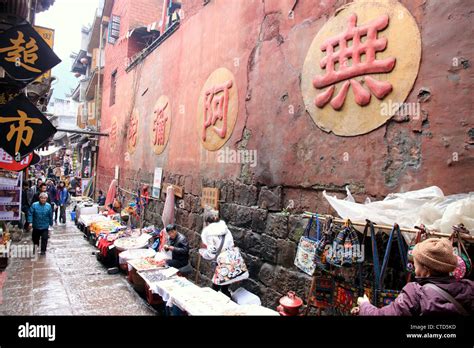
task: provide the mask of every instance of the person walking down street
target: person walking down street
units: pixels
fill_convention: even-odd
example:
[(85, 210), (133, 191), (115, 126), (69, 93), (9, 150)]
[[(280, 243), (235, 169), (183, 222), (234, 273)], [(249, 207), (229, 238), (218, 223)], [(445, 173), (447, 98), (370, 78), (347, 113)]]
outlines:
[(33, 203), (32, 202), (35, 192), (35, 187), (32, 180), (28, 180), (28, 185), (27, 194), (28, 204), (29, 206)]
[[(23, 186), (21, 204), (21, 212), (25, 214), (25, 218), (27, 218), (29, 209), (30, 209), (30, 201), (28, 198), (28, 194), (29, 186), (28, 182), (23, 182)], [(20, 226), (21, 228), (25, 228), (27, 225), (27, 224), (26, 220), (22, 220), (25, 221), (25, 222), (24, 226)]]
[(62, 180), (59, 184), (58, 189), (58, 201), (60, 213), (59, 216), (59, 222), (65, 224), (66, 222), (66, 207), (68, 202), (69, 194), (64, 182)]
[(61, 168), (59, 164), (57, 164), (54, 170), (54, 175), (56, 178), (56, 180), (60, 180), (62, 175), (62, 173)]
[(53, 214), (55, 210), (57, 210), (58, 203), (57, 202), (57, 190), (53, 180), (50, 179), (46, 181), (47, 187), (47, 191), (50, 203), (52, 207), (53, 212)]
[(43, 182), (44, 181), (40, 178), (38, 179), (37, 180), (36, 185), (33, 185), (32, 187), (33, 195), (34, 195), (39, 192), (40, 192), (40, 187)]
[(51, 206), (51, 201), (47, 191), (47, 185), (44, 183), (42, 183), (39, 187), (39, 191), (35, 194), (33, 198), (32, 203), (38, 202), (39, 200), (39, 195), (42, 193), (46, 193), (47, 195), (47, 201)]
[(39, 247), (40, 241), (41, 239), (41, 250), (40, 255), (45, 255), (47, 249), (47, 245), (49, 236), (49, 226), (53, 226), (53, 215), (51, 205), (47, 201), (48, 195), (45, 191), (39, 194), (39, 202), (33, 203), (29, 210), (28, 216), (27, 220), (30, 225), (30, 230), (32, 226), (33, 232), (32, 236), (34, 247), (34, 253)]
[(70, 186), (68, 190), (71, 195), (71, 196), (76, 197), (76, 189), (78, 185), (78, 179), (77, 177), (73, 177), (70, 182)]
[(448, 239), (430, 238), (416, 245), (413, 251), (414, 264), (416, 277), (414, 282), (409, 282), (402, 290), (399, 296), (390, 304), (382, 308), (378, 308), (371, 304), (367, 296), (359, 297), (357, 302), (359, 306), (354, 308), (352, 313), (367, 316), (394, 316), (447, 315), (472, 315), (474, 311), (474, 281), (466, 279), (457, 280), (449, 274), (457, 268), (458, 262), (451, 243)]

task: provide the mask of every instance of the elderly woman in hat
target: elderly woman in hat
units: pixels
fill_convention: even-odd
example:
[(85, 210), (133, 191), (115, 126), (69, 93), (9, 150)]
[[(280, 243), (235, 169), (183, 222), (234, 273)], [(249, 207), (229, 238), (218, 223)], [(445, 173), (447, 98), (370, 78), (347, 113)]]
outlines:
[(358, 307), (352, 310), (354, 314), (369, 316), (404, 316), (437, 315), (441, 314), (450, 315), (472, 315), (474, 307), (474, 281), (466, 279), (457, 280), (449, 274), (457, 268), (458, 262), (451, 243), (448, 239), (431, 238), (416, 245), (413, 251), (414, 264), (416, 277), (414, 282), (409, 282), (402, 290), (399, 296), (390, 304), (382, 308), (378, 308), (371, 304), (366, 295), (358, 298)]

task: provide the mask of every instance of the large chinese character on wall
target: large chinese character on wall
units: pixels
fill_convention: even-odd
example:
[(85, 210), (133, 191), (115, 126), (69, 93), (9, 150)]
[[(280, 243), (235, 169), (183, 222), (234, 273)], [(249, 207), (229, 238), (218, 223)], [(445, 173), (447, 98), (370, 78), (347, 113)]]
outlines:
[(110, 150), (112, 153), (115, 149), (118, 135), (118, 125), (117, 118), (118, 117), (114, 116), (112, 118), (111, 126), (109, 134), (109, 142)]
[(151, 129), (151, 142), (153, 147), (154, 153), (158, 155), (163, 152), (167, 144), (169, 137), (171, 125), (171, 107), (170, 102), (168, 96), (162, 95), (158, 100), (155, 105), (153, 111), (152, 119), (153, 123)]
[(139, 128), (139, 113), (137, 109), (134, 109), (132, 113), (131, 114), (129, 123), (128, 128), (127, 141), (128, 139), (128, 152), (130, 153), (134, 153), (137, 145), (138, 136)]
[(324, 25), (313, 40), (304, 63), (301, 83), (303, 96), (306, 108), (314, 121), (322, 130), (342, 136), (353, 136), (367, 133), (379, 127), (389, 120), (394, 114), (387, 113), (383, 103), (403, 103), (412, 88), (418, 72), (421, 55), (421, 38), (416, 22), (407, 9), (396, 1), (378, 1), (368, 0), (348, 4)]
[(232, 72), (225, 68), (219, 68), (210, 75), (201, 91), (198, 106), (198, 126), (199, 136), (204, 147), (210, 151), (215, 151), (222, 147), (230, 137), (235, 125), (238, 113), (238, 94), (236, 82)]

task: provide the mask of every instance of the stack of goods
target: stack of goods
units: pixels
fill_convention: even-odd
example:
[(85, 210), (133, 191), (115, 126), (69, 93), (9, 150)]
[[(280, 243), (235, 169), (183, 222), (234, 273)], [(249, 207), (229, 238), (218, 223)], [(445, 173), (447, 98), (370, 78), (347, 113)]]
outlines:
[(152, 249), (131, 249), (121, 252), (119, 255), (119, 262), (120, 268), (126, 271), (127, 269), (127, 265), (128, 261), (138, 259), (144, 259), (149, 257), (152, 258), (155, 256), (156, 252)]
[(173, 304), (174, 304), (191, 315), (221, 315), (225, 312), (235, 312), (241, 307), (230, 299), (230, 298), (223, 294), (215, 291), (209, 288), (200, 288), (196, 286), (189, 286), (175, 289), (171, 294)]
[(158, 269), (143, 271), (139, 273), (142, 278), (149, 284), (153, 284), (154, 283), (159, 282), (170, 279), (175, 277), (179, 270), (173, 267), (169, 267), (169, 268), (162, 269)]
[(114, 244), (118, 251), (123, 251), (133, 249), (138, 249), (146, 247), (148, 245), (149, 239), (152, 237), (148, 234), (143, 234), (139, 236), (134, 236), (121, 238), (116, 240)]
[(97, 236), (100, 234), (107, 234), (115, 232), (122, 228), (121, 224), (119, 222), (110, 220), (105, 220), (107, 221), (100, 221), (91, 223), (90, 227), (90, 231), (91, 233), (96, 235)]
[(191, 287), (193, 290), (200, 289), (200, 288), (188, 280), (182, 277), (175, 277), (167, 280), (154, 283), (151, 284), (150, 288), (153, 292), (157, 294), (166, 302), (169, 307), (173, 306), (173, 300), (172, 295), (182, 288)]
[(129, 266), (129, 270), (133, 269), (137, 272), (147, 271), (148, 270), (164, 268), (164, 267), (162, 263), (163, 262), (155, 261), (153, 257), (145, 257), (147, 258), (133, 259), (132, 259), (128, 261), (127, 262)]
[(78, 223), (78, 228), (82, 231), (86, 233), (86, 229), (88, 229), (92, 223), (97, 222), (101, 222), (110, 220), (108, 218), (100, 214), (93, 214), (91, 215), (82, 215), (77, 219)]

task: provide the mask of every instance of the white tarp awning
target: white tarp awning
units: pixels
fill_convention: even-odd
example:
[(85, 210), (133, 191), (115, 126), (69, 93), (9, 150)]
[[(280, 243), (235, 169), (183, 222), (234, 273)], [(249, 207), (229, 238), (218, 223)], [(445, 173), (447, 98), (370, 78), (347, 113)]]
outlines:
[(423, 224), (429, 229), (437, 230), (448, 234), (452, 232), (452, 226), (462, 223), (469, 230), (474, 230), (474, 192), (468, 193), (445, 196), (439, 187), (433, 186), (424, 189), (402, 193), (393, 193), (388, 195), (384, 200), (375, 202), (368, 202), (364, 204), (355, 202), (347, 188), (348, 196), (346, 199), (338, 199), (337, 197), (328, 195), (324, 190), (323, 195), (337, 212), (341, 218), (359, 222), (363, 222), (368, 219), (375, 223), (380, 224), (392, 225), (397, 222), (401, 228), (412, 228), (416, 225)]
[(36, 153), (42, 157), (48, 156), (60, 150), (61, 148), (62, 147), (50, 146), (49, 146), (48, 150), (42, 151), (35, 151)]

